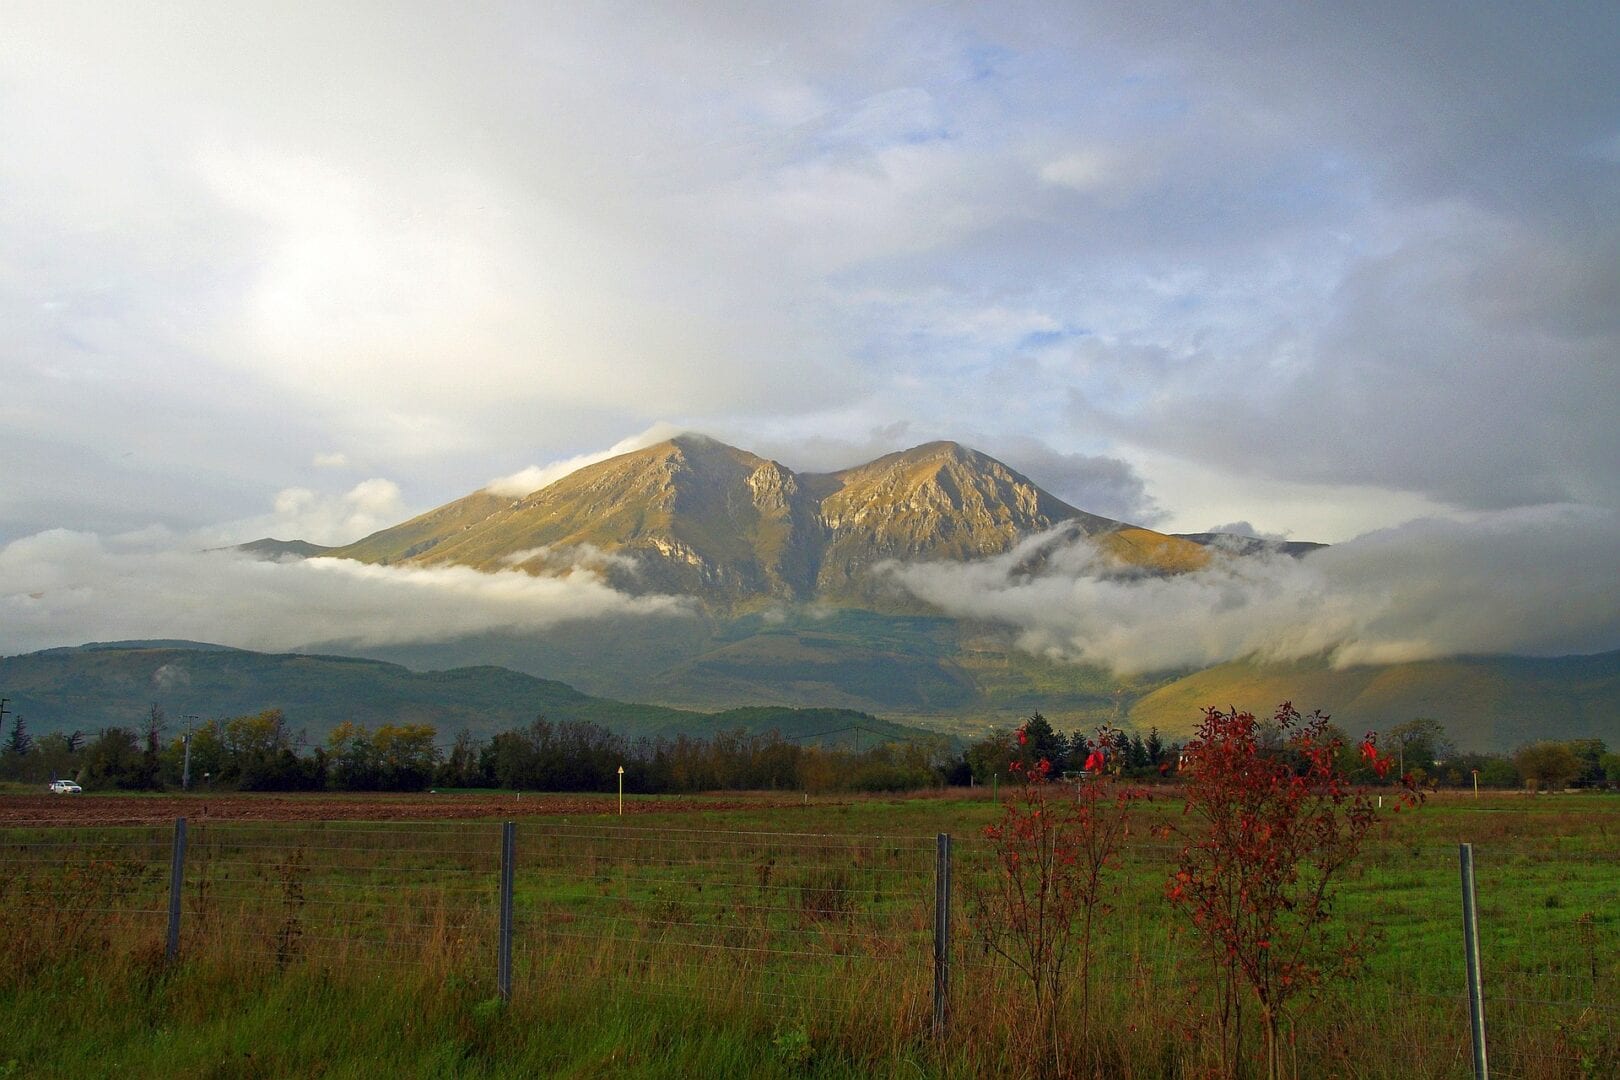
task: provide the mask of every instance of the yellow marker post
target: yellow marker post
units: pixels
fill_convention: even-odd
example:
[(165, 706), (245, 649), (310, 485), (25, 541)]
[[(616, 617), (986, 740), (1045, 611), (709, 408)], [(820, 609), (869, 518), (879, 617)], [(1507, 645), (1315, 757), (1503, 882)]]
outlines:
[(619, 803), (618, 810), (620, 816), (623, 816), (623, 794), (624, 776), (625, 770), (622, 765), (618, 767), (619, 793), (618, 799)]

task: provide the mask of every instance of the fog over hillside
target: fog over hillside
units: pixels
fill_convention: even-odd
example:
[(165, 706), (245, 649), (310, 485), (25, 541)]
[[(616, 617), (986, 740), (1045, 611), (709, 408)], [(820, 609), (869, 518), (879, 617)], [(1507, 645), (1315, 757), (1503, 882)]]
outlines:
[[(1130, 672), (1213, 663), (1248, 656), (1291, 658), (1326, 652), (1342, 663), (1381, 663), (1468, 653), (1557, 654), (1620, 648), (1620, 523), (1613, 514), (1572, 507), (1481, 515), (1471, 522), (1425, 521), (1378, 532), (1307, 555), (1218, 558), (1203, 570), (1167, 576), (1124, 577), (1103, 572), (1107, 559), (1082, 538), (1060, 547), (1035, 576), (1014, 572), (1023, 550), (967, 563), (892, 564), (884, 570), (902, 587), (946, 613), (1013, 626), (1024, 649)], [(234, 551), (194, 551), (191, 538), (168, 535), (108, 538), (57, 529), (0, 548), (0, 620), (7, 653), (88, 641), (176, 637), (272, 651), (446, 640), (490, 631), (546, 628), (577, 618), (682, 619), (692, 603), (684, 597), (628, 594), (608, 587), (590, 564), (542, 577), (516, 569), (482, 572), (455, 566), (381, 566), (336, 559), (264, 561)]]
[(1236, 659), (1291, 660), (1327, 654), (1335, 664), (1388, 664), (1466, 654), (1522, 653), (1544, 655), (1605, 651), (1620, 646), (1620, 577), (1609, 568), (1620, 554), (1620, 522), (1615, 515), (1565, 508), (1484, 516), (1470, 523), (1421, 520), (1298, 557), (1263, 555), (1215, 560), (1208, 568), (1186, 574), (1124, 580), (1099, 572), (1099, 555), (1081, 542), (1065, 548), (1036, 576), (1015, 575), (1019, 552), (971, 564), (896, 565), (891, 572), (906, 588), (948, 613), (1017, 627), (1021, 647), (1045, 655), (1104, 665), (1123, 674), (1213, 664)]

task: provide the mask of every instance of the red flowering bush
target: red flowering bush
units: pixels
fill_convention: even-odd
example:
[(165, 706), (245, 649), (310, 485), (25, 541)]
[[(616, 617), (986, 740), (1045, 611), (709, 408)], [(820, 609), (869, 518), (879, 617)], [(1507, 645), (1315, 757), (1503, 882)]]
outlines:
[[(1187, 745), (1186, 813), (1201, 826), (1183, 848), (1177, 870), (1166, 886), (1169, 899), (1187, 914), (1218, 975), (1220, 1029), (1229, 1073), (1242, 1057), (1243, 1003), (1250, 996), (1259, 1007), (1266, 1074), (1274, 1080), (1280, 1075), (1279, 1033), (1290, 1001), (1320, 985), (1328, 973), (1349, 968), (1359, 957), (1361, 940), (1348, 934), (1330, 935), (1333, 888), (1356, 857), (1377, 816), (1373, 797), (1348, 785), (1335, 760), (1341, 746), (1320, 712), (1304, 717), (1287, 702), (1278, 708), (1269, 731), (1250, 713), (1209, 709), (1193, 741)], [(1360, 746), (1361, 757), (1382, 777), (1391, 767), (1369, 734)], [(1415, 805), (1420, 798), (1407, 777), (1403, 779), (1402, 805)]]
[[(969, 881), (969, 914), (974, 933), (986, 950), (1003, 958), (1030, 983), (1037, 1030), (1050, 1050), (1049, 1062), (1061, 1072), (1062, 1045), (1057, 1020), (1068, 990), (1066, 975), (1072, 960), (1078, 959), (1083, 1014), (1089, 1011), (1089, 973), (1093, 931), (1097, 919), (1108, 914), (1109, 871), (1116, 865), (1121, 844), (1129, 834), (1132, 805), (1146, 794), (1099, 779), (1083, 780), (1076, 789), (1053, 780), (1053, 765), (1044, 757), (1028, 768), (1015, 761), (1010, 767), (1022, 783), (1007, 795), (1001, 820), (984, 828), (994, 861), (989, 876)], [(1111, 733), (1100, 729), (1097, 745), (1104, 745)], [(1018, 739), (1023, 744), (1027, 734), (1020, 728)]]

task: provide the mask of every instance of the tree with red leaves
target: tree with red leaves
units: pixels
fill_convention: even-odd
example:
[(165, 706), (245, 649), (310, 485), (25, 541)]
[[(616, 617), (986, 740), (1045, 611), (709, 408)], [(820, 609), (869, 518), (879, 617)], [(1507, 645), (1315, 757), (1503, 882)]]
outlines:
[[(1328, 975), (1354, 967), (1363, 945), (1360, 935), (1331, 933), (1333, 889), (1356, 858), (1378, 817), (1373, 797), (1348, 785), (1336, 761), (1341, 745), (1321, 712), (1304, 717), (1289, 703), (1282, 704), (1269, 729), (1248, 712), (1209, 710), (1187, 751), (1186, 814), (1198, 822), (1167, 885), (1168, 898), (1186, 912), (1217, 973), (1220, 1025), (1229, 1073), (1242, 1057), (1244, 988), (1259, 1007), (1266, 1075), (1273, 1080), (1281, 1075), (1280, 1031), (1292, 1000), (1319, 987)], [(1361, 757), (1382, 777), (1391, 766), (1369, 734), (1360, 746)], [(1409, 778), (1403, 778), (1400, 805), (1415, 806), (1420, 798)]]
[[(1068, 989), (1065, 973), (1078, 951), (1082, 1017), (1089, 1027), (1090, 960), (1095, 922), (1109, 912), (1110, 872), (1116, 867), (1120, 848), (1130, 831), (1131, 807), (1147, 793), (1095, 778), (1081, 783), (1074, 794), (1066, 784), (1054, 783), (1052, 762), (1043, 757), (1029, 768), (1014, 760), (1009, 767), (1022, 783), (1007, 795), (1001, 820), (984, 828), (994, 861), (992, 873), (969, 884), (969, 915), (976, 936), (987, 950), (1000, 956), (1029, 981), (1037, 1030), (1046, 1045), (1050, 1063), (1061, 1073), (1062, 1043), (1057, 1020)], [(1100, 728), (1094, 746), (1107, 745), (1112, 733)], [(1019, 729), (1018, 742), (1026, 746), (1029, 732)]]

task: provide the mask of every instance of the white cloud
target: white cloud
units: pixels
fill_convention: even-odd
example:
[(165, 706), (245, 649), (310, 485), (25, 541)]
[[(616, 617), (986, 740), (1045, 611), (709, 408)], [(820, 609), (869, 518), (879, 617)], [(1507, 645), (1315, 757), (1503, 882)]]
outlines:
[[(520, 295), (544, 296), (550, 290), (512, 240), (507, 208), (487, 182), (425, 163), (421, 171), (400, 175), (367, 162), (350, 162), (248, 142), (210, 147), (198, 157), (201, 182), (227, 210), (251, 221), (256, 268), (245, 291), (223, 312), (214, 349), (297, 389), (346, 390), (366, 409), (413, 409), (426, 399), (461, 410), (506, 395), (505, 387), (534, 369), (534, 344), (554, 335), (544, 302), (523, 303)], [(484, 377), (467, 379), (467, 365), (477, 363)], [(566, 250), (586, 241), (549, 239)]]
[(1117, 147), (1095, 145), (1075, 150), (1042, 165), (1037, 172), (1044, 183), (1114, 202), (1119, 201), (1156, 179), (1156, 168), (1139, 153), (1133, 153)]
[(1038, 654), (1130, 672), (1204, 666), (1247, 657), (1284, 660), (1326, 655), (1338, 665), (1380, 664), (1476, 653), (1558, 654), (1605, 651), (1620, 645), (1620, 515), (1567, 506), (1483, 515), (1469, 522), (1428, 520), (1370, 534), (1296, 560), (1287, 556), (1217, 557), (1207, 569), (1166, 578), (1111, 575), (1107, 557), (1081, 540), (1058, 549), (1037, 574), (1014, 571), (1043, 538), (1034, 538), (1005, 556), (968, 564), (930, 563), (894, 567), (892, 574), (902, 586), (951, 615), (1000, 623), (1016, 629), (1020, 646)]
[(582, 570), (600, 574), (610, 570), (622, 571), (633, 576), (639, 573), (639, 564), (634, 556), (620, 552), (608, 551), (588, 542), (575, 545), (557, 546), (547, 545), (510, 552), (499, 560), (503, 565), (527, 570), (534, 573), (555, 573)]
[(538, 490), (589, 465), (626, 453), (652, 446), (681, 434), (684, 428), (661, 421), (639, 433), (621, 440), (604, 451), (582, 454), (545, 465), (532, 465), (513, 474), (490, 481), (483, 489), (493, 494), (519, 497)]
[(7, 646), (20, 652), (94, 640), (181, 638), (262, 650), (359, 647), (448, 640), (493, 630), (537, 630), (575, 619), (679, 616), (690, 610), (684, 600), (661, 596), (632, 597), (609, 588), (589, 569), (541, 578), (517, 569), (488, 574), (460, 567), (412, 568), (374, 566), (347, 560), (260, 561), (229, 551), (198, 552), (167, 547), (119, 548), (89, 534), (56, 530), (21, 539), (0, 548), (0, 625), (5, 625)]
[[(1295, 482), (1249, 471), (1225, 471), (1193, 453), (1186, 457), (1141, 451), (1128, 455), (1136, 465), (1145, 485), (1166, 513), (1154, 527), (1167, 531), (1184, 532), (1208, 531), (1209, 522), (1227, 520), (1238, 514), (1256, 535), (1335, 544), (1373, 529), (1392, 527), (1414, 519), (1455, 516), (1457, 509), (1417, 494), (1365, 484)], [(1212, 442), (1229, 437), (1223, 432), (1211, 436)]]
[(208, 543), (234, 543), (266, 537), (281, 539), (298, 539), (329, 546), (347, 544), (381, 529), (399, 523), (407, 514), (400, 486), (385, 478), (372, 478), (361, 482), (345, 493), (333, 495), (302, 487), (285, 488), (275, 494), (272, 511), (268, 514), (207, 529), (204, 534)]
[(348, 456), (342, 452), (326, 452), (315, 454), (311, 459), (314, 466), (321, 469), (343, 469), (349, 466)]

